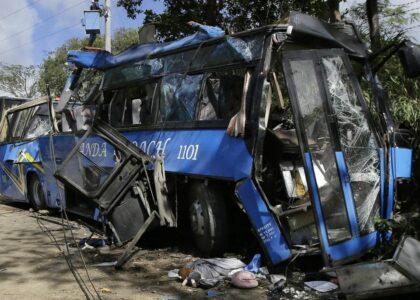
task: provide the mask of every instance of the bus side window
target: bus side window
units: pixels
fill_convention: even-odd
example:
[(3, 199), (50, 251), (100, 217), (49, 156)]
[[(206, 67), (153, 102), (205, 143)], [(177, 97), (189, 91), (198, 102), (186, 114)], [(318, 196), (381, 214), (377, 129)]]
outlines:
[(112, 96), (109, 106), (108, 117), (110, 125), (117, 127), (121, 127), (124, 123), (123, 122), (124, 120), (123, 115), (124, 117), (125, 104), (126, 100), (125, 97), (126, 91), (124, 90), (118, 90), (113, 93)]
[(23, 138), (27, 139), (34, 138), (44, 135), (48, 134), (51, 131), (52, 127), (51, 128), (49, 113), (48, 104), (45, 104), (35, 107), (36, 111), (33, 116), (29, 121), (25, 131), (24, 136)]
[(128, 89), (127, 96), (128, 99), (127, 104), (126, 114), (131, 114), (126, 118), (131, 120), (129, 125), (148, 125), (153, 124), (154, 120), (153, 107), (153, 99), (155, 98), (158, 84), (156, 83), (149, 83), (141, 86)]
[(8, 137), (9, 125), (8, 119), (4, 116), (1, 121), (0, 127), (1, 125), (0, 132), (0, 143), (6, 142)]
[(199, 120), (228, 120), (240, 110), (244, 81), (246, 70), (244, 69), (237, 69), (239, 70), (234, 70), (214, 72), (210, 73), (206, 77), (202, 94), (202, 98), (198, 107), (197, 118)]
[(10, 128), (9, 129), (9, 139), (17, 139), (21, 138), (23, 134), (30, 117), (34, 110), (34, 108), (29, 108), (23, 110), (17, 111), (12, 114), (10, 114), (7, 116), (9, 123)]
[(108, 111), (108, 118), (109, 122), (112, 126), (119, 127), (138, 125), (148, 125), (153, 124), (154, 118), (152, 106), (158, 83), (148, 83), (138, 86), (129, 87), (125, 89), (114, 91), (111, 95)]
[(194, 121), (195, 119), (197, 103), (199, 98), (203, 77), (203, 74), (194, 75), (172, 74), (163, 78), (160, 92), (159, 111), (159, 121), (163, 122), (170, 121)]

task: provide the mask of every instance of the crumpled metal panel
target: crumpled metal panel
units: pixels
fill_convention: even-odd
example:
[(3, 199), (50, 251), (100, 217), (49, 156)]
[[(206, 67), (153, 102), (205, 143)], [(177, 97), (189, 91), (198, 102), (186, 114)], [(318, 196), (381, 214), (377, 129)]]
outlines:
[(347, 295), (350, 295), (361, 298), (374, 296), (376, 293), (376, 297), (386, 294), (386, 290), (402, 288), (408, 286), (412, 286), (410, 279), (396, 269), (388, 262), (374, 262), (372, 263), (364, 263), (346, 266), (340, 268), (336, 270), (339, 285), (342, 292)]
[(404, 270), (408, 276), (420, 282), (420, 241), (417, 240), (411, 237), (405, 237), (400, 243), (394, 255), (393, 259), (397, 264), (400, 267)]

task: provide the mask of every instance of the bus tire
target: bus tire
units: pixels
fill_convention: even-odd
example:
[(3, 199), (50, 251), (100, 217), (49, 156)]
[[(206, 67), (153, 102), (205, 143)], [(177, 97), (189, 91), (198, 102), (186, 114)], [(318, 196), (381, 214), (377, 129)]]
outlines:
[(46, 201), (42, 185), (37, 175), (32, 173), (29, 177), (28, 188), (28, 195), (29, 201), (32, 206), (34, 210), (38, 210), (45, 209), (46, 207)]
[(226, 205), (220, 192), (215, 189), (217, 188), (201, 183), (194, 183), (189, 190), (188, 196), (189, 202), (189, 218), (192, 232), (196, 246), (203, 255), (209, 256), (222, 254), (225, 250), (228, 238), (228, 223)]

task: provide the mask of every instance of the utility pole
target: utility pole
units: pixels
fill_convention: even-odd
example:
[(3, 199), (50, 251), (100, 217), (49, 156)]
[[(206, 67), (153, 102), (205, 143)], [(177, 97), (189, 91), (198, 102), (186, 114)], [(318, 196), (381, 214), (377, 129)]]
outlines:
[(329, 22), (331, 23), (340, 22), (341, 20), (341, 15), (339, 10), (339, 6), (340, 0), (328, 0), (327, 3), (329, 11)]
[(113, 51), (112, 50), (111, 43), (111, 0), (105, 0), (104, 10), (105, 24), (105, 50), (109, 52)]
[(366, 7), (369, 26), (370, 31), (371, 48), (375, 51), (380, 49), (380, 40), (379, 23), (378, 4), (378, 0), (367, 0), (366, 3)]

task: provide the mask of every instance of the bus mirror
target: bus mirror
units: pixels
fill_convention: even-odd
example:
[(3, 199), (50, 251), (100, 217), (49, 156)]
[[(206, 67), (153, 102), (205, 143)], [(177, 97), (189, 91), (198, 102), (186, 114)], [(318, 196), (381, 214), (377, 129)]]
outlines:
[(417, 45), (409, 41), (407, 41), (400, 49), (398, 52), (399, 57), (402, 65), (407, 76), (407, 77), (411, 78), (415, 78), (420, 76), (420, 45)]

